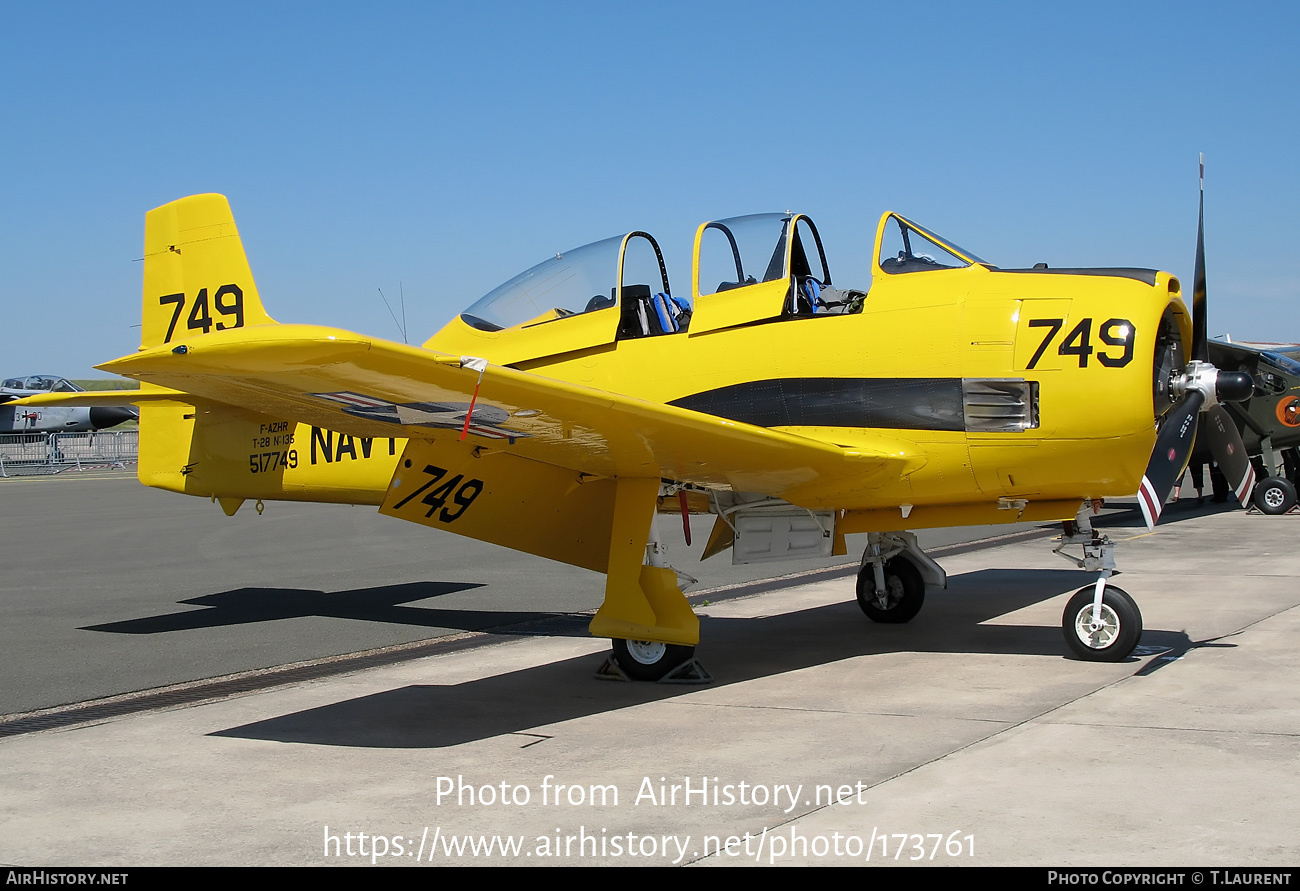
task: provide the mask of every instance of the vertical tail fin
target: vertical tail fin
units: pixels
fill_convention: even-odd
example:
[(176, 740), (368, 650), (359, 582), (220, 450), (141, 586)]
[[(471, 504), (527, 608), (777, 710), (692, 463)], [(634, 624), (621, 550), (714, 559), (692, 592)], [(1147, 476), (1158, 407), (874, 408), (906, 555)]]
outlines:
[[(215, 193), (185, 197), (146, 213), (141, 350), (201, 334), (254, 325), (275, 324), (263, 308), (227, 199)], [(146, 402), (141, 406), (138, 478), (147, 485), (192, 494), (209, 494), (212, 486), (192, 473), (201, 463), (209, 471), (214, 459), (204, 448), (205, 431), (220, 430), (235, 410), (196, 412), (194, 407), (180, 401), (173, 403)], [(145, 381), (141, 389), (148, 390), (153, 386)]]
[(274, 323), (263, 307), (226, 197), (218, 194), (206, 194), (182, 198), (146, 213), (141, 350), (188, 336), (233, 328)]

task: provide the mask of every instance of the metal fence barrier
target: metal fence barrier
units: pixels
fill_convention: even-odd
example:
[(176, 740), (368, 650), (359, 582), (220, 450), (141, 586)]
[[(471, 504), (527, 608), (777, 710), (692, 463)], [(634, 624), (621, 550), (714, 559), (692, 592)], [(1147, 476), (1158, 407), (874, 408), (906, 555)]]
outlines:
[(12, 434), (0, 435), (0, 477), (59, 473), (68, 470), (83, 470), (125, 466), (138, 461), (138, 431), (91, 432), (38, 434)]

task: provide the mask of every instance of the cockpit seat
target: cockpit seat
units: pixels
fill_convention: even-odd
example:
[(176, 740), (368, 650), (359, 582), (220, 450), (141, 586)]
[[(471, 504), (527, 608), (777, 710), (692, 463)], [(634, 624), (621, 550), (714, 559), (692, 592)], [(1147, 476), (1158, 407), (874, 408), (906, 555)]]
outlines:
[(611, 307), (615, 305), (616, 301), (614, 297), (597, 294), (590, 299), (585, 307), (584, 312), (591, 312)]
[(619, 335), (620, 339), (624, 339), (672, 334), (685, 330), (691, 316), (691, 306), (664, 292), (652, 295), (649, 285), (625, 285), (622, 290), (623, 307)]

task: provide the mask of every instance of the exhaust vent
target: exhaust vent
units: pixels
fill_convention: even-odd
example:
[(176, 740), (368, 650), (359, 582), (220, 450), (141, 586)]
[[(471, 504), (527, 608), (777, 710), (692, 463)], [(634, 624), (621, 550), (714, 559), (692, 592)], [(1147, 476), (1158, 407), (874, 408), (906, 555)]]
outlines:
[(964, 379), (962, 387), (965, 428), (968, 432), (1018, 432), (1039, 427), (1039, 382), (1020, 379)]

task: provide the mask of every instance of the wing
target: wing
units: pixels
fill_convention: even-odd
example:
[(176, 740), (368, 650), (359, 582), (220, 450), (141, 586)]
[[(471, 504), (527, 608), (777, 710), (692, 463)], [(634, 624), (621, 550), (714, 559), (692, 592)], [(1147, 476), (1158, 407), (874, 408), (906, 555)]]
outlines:
[(221, 332), (142, 351), (98, 367), (153, 384), (198, 397), (359, 436), (431, 438), (440, 430), (462, 430), (471, 402), (475, 402), (467, 430), (486, 447), (589, 474), (614, 477), (658, 477), (710, 487), (765, 493), (807, 506), (819, 506), (834, 481), (899, 474), (917, 463), (917, 457), (860, 447), (849, 448), (499, 366), (481, 367), (480, 362), (318, 326), (266, 325)]

